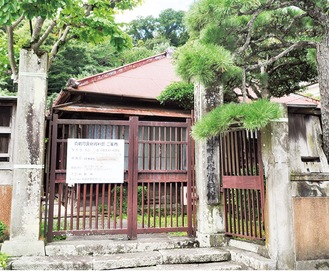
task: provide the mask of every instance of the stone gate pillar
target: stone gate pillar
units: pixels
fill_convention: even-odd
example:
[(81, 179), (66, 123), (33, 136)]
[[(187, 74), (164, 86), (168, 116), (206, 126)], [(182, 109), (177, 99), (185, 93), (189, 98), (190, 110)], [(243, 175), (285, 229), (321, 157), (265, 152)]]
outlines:
[(264, 169), (266, 181), (266, 217), (265, 221), (266, 231), (266, 244), (270, 258), (276, 261), (278, 269), (294, 269), (294, 228), (293, 223), (292, 192), (292, 188), (290, 180), (289, 151), (288, 122), (288, 118), (284, 118), (271, 122), (262, 132), (262, 156), (264, 165)]
[[(197, 217), (197, 238), (201, 247), (218, 246), (222, 245), (224, 228), (223, 213), (223, 206), (221, 205), (220, 190), (220, 164), (219, 139), (216, 137), (210, 139), (197, 141), (195, 143), (195, 163), (196, 185), (198, 198)], [(218, 105), (220, 99), (218, 91), (212, 92), (207, 91), (202, 85), (196, 83), (194, 93), (195, 115), (195, 121), (199, 120), (203, 115)]]
[(34, 255), (45, 255), (44, 248), (44, 242), (39, 239), (40, 235), (41, 209), (41, 201), (44, 161), (45, 121), (46, 100), (47, 88), (47, 69), (48, 57), (46, 53), (38, 56), (31, 50), (21, 50), (20, 57), (19, 73), (18, 94), (16, 126), (14, 137), (14, 154), (13, 159), (14, 163), (12, 205), (10, 235), (10, 240), (5, 242), (2, 247), (2, 251), (11, 256)]

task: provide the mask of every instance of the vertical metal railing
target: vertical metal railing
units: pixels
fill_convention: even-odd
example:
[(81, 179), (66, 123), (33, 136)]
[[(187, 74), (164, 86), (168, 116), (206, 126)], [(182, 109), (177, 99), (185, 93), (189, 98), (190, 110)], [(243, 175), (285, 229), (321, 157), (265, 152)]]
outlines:
[(224, 203), (225, 217), (225, 231), (227, 235), (235, 236), (250, 239), (257, 239), (261, 240), (265, 239), (264, 213), (265, 195), (264, 185), (263, 168), (261, 157), (261, 144), (260, 133), (256, 131), (249, 131), (242, 129), (235, 129), (221, 134), (221, 163), (223, 182)]

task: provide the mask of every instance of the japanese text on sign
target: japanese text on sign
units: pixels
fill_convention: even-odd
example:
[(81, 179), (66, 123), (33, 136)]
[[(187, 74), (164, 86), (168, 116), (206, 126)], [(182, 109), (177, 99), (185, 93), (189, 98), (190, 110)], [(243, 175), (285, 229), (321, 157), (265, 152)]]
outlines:
[(67, 163), (66, 182), (70, 184), (79, 183), (123, 183), (124, 179), (124, 140), (110, 139), (68, 139), (67, 152)]

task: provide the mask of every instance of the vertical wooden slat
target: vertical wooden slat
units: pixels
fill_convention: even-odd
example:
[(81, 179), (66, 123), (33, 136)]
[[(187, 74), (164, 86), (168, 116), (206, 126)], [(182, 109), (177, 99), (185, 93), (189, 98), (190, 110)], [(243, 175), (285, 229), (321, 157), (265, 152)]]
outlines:
[(76, 198), (77, 203), (76, 216), (76, 229), (79, 230), (80, 214), (80, 184), (77, 184), (77, 191), (76, 196), (77, 200)]
[(173, 227), (173, 185), (172, 183), (168, 184), (170, 185), (170, 227)]
[(257, 237), (262, 237), (261, 234), (262, 236), (261, 223), (261, 209), (260, 204), (259, 191), (257, 191), (259, 190), (255, 191), (256, 195), (256, 205), (257, 213), (256, 211), (257, 217), (257, 226), (256, 224), (257, 228), (256, 233), (258, 232)]
[(74, 206), (75, 190), (76, 186), (72, 186), (71, 195), (71, 207), (70, 222), (70, 230), (73, 230), (74, 220)]
[(247, 217), (248, 213), (247, 215), (247, 208), (246, 189), (244, 189), (242, 190), (243, 196), (243, 230), (242, 234), (244, 235), (248, 232)]
[(228, 222), (228, 227), (227, 232), (231, 233), (233, 232), (232, 228), (233, 230), (232, 212), (231, 213), (232, 207), (232, 189), (226, 189), (227, 193), (227, 206)]
[[(186, 184), (187, 190), (186, 200), (187, 202), (187, 218), (188, 218), (187, 222), (188, 232), (188, 236), (191, 237), (193, 236), (193, 212), (192, 207), (194, 203), (192, 197), (192, 186), (193, 179), (192, 176), (193, 166), (192, 168), (193, 162), (193, 153), (192, 140), (189, 140), (189, 139), (191, 132), (191, 124), (192, 126), (191, 119), (187, 121), (188, 126), (186, 130), (185, 140), (186, 142), (186, 150), (185, 154), (187, 159), (186, 163), (188, 175), (187, 176), (187, 186)], [(184, 212), (183, 214), (183, 222), (184, 220)]]
[(176, 204), (175, 209), (176, 207), (175, 213), (176, 217), (175, 218), (175, 224), (176, 222), (175, 226), (178, 226), (178, 220), (179, 212), (178, 214), (179, 209), (177, 208), (179, 208), (178, 203), (179, 202), (178, 195), (178, 185), (176, 181), (175, 186), (175, 198)]
[(60, 184), (58, 188), (58, 205), (57, 222), (57, 226), (56, 228), (58, 232), (60, 230), (61, 220), (61, 212), (62, 206), (61, 204), (62, 200), (63, 188), (63, 184)]
[(163, 152), (164, 154), (164, 168), (162, 169), (166, 170), (168, 169), (167, 162), (168, 164), (167, 157), (167, 148), (168, 144), (167, 133), (167, 127), (164, 127), (164, 140), (163, 138), (164, 142)]
[(142, 195), (141, 208), (142, 224), (142, 228), (146, 227), (145, 226), (145, 200), (144, 202), (145, 196), (145, 185), (146, 184), (142, 183)]
[(95, 224), (94, 228), (97, 229), (98, 229), (98, 223), (99, 215), (98, 217), (99, 209), (98, 211), (99, 203), (99, 185), (101, 185), (97, 183), (96, 185), (95, 183)]
[(119, 224), (121, 229), (123, 226), (123, 218), (122, 220), (123, 212), (123, 199), (124, 201), (123, 196), (123, 186), (121, 183), (120, 188), (120, 205), (119, 220), (120, 218)]
[(238, 176), (240, 175), (239, 168), (239, 160), (238, 145), (238, 141), (237, 134), (238, 136), (238, 131), (234, 131), (236, 132), (233, 132), (234, 151), (233, 155), (234, 159), (234, 176)]
[(90, 197), (89, 195), (89, 229), (92, 229), (92, 212), (93, 196), (93, 184), (90, 184), (89, 193)]
[(153, 203), (152, 207), (153, 213), (153, 226), (155, 226), (156, 222), (156, 191), (155, 193), (156, 189), (156, 184), (154, 180), (152, 187), (153, 185), (152, 190), (152, 195)]
[[(145, 143), (143, 143), (142, 146), (142, 169), (145, 169), (145, 155), (146, 157), (145, 152)], [(145, 128), (143, 125), (141, 128), (141, 139), (144, 140), (145, 140)]]
[(167, 183), (164, 183), (164, 221), (165, 221), (164, 223), (164, 227), (167, 228)]
[(54, 208), (56, 180), (56, 169), (57, 155), (58, 127), (57, 123), (58, 119), (58, 115), (54, 113), (53, 118), (52, 125), (53, 125), (52, 129), (51, 140), (51, 154), (50, 167), (49, 194), (49, 210), (47, 228), (47, 241), (51, 242), (53, 237), (54, 212)]
[(84, 184), (83, 187), (83, 205), (82, 222), (82, 229), (86, 230), (86, 214), (87, 198), (87, 184)]
[(148, 221), (147, 226), (150, 227), (150, 215), (151, 203), (150, 199), (151, 193), (150, 183), (148, 183), (147, 196), (147, 217)]
[(248, 166), (247, 168), (248, 162), (247, 155), (246, 138), (246, 131), (244, 130), (242, 130), (242, 139), (243, 155), (243, 175), (248, 175)]
[(162, 216), (161, 209), (161, 184), (162, 183), (158, 182), (158, 213), (159, 221), (159, 225), (156, 225), (161, 228), (161, 220)]
[(107, 228), (110, 229), (111, 227), (111, 211), (112, 209), (111, 198), (112, 200), (111, 195), (111, 191), (112, 185), (110, 184), (106, 185), (108, 186), (107, 192), (108, 196), (108, 200), (107, 203), (108, 207), (107, 220)]
[(101, 200), (101, 228), (104, 229), (104, 225), (105, 209), (105, 183), (102, 184)]
[(67, 212), (68, 210), (67, 209), (68, 205), (67, 207), (68, 197), (68, 191), (69, 189), (67, 185), (65, 185), (64, 200), (64, 230), (67, 230), (67, 218), (68, 212)]
[(181, 212), (180, 217), (181, 221), (181, 225), (184, 227), (185, 226), (184, 221), (184, 186), (182, 182), (180, 185), (180, 191), (181, 191), (180, 195), (181, 201), (180, 199)]
[(241, 220), (240, 211), (241, 206), (240, 195), (240, 189), (236, 189), (236, 209), (235, 207), (236, 211), (237, 228), (237, 233), (240, 234), (241, 234), (241, 223), (240, 218)]

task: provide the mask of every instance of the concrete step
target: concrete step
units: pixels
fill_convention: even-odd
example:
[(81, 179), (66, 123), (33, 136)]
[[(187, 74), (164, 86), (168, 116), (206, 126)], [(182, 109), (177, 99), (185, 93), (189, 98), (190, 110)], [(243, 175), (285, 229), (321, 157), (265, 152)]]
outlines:
[(45, 252), (47, 256), (67, 256), (100, 255), (123, 253), (129, 253), (164, 250), (168, 249), (187, 248), (191, 248), (200, 246), (194, 238), (169, 236), (166, 234), (159, 234), (157, 235), (140, 235), (137, 240), (129, 240), (125, 237), (119, 237), (97, 236), (69, 237), (65, 240), (52, 242), (46, 245)]
[(248, 251), (243, 249), (227, 246), (229, 247), (225, 247), (225, 250), (229, 251), (231, 256), (231, 260), (239, 264), (242, 264), (249, 268), (253, 269), (254, 270), (273, 270), (277, 269), (276, 266), (276, 262), (268, 258), (262, 256), (257, 253)]
[(261, 245), (256, 243), (245, 241), (230, 239), (228, 246), (233, 247), (256, 253), (266, 258), (269, 258), (267, 248), (266, 249), (265, 245)]
[[(11, 263), (11, 269), (16, 270), (85, 270), (109, 270), (126, 268), (147, 267), (156, 267), (165, 265), (165, 269), (170, 266), (170, 268), (175, 268), (171, 265), (175, 265), (177, 270), (181, 264), (187, 265), (194, 264), (190, 267), (196, 267), (201, 263), (216, 263), (230, 261), (230, 252), (216, 248), (182, 248), (180, 249), (175, 249), (143, 252), (127, 253), (123, 253), (108, 255), (92, 255), (64, 256), (28, 257), (26, 256), (14, 259)], [(228, 268), (241, 269), (241, 265), (231, 263), (226, 266)], [(211, 270), (223, 270), (221, 269), (208, 269)]]
[(276, 269), (276, 262), (269, 258), (267, 248), (263, 245), (251, 242), (244, 241), (232, 239), (229, 242), (228, 247), (224, 247), (231, 253), (231, 260), (244, 265), (248, 268), (256, 270), (271, 270)]
[(131, 268), (118, 269), (116, 270), (125, 271), (135, 271), (154, 270), (179, 270), (198, 271), (203, 270), (201, 271), (209, 270), (213, 271), (220, 270), (246, 270), (246, 268), (242, 265), (235, 263), (231, 261), (230, 261), (225, 262), (203, 263), (180, 264), (173, 264), (159, 265), (147, 267)]

